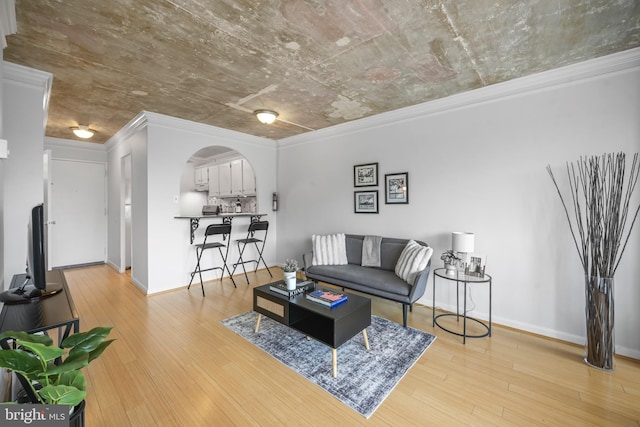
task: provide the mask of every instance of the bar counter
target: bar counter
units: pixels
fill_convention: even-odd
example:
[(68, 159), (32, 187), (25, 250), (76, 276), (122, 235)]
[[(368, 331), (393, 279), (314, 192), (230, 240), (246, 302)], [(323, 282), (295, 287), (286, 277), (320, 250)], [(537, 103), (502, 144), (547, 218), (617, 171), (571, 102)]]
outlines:
[(193, 244), (195, 232), (199, 226), (200, 220), (204, 219), (208, 220), (221, 219), (223, 224), (232, 224), (233, 218), (240, 217), (249, 217), (251, 222), (259, 221), (262, 217), (268, 215), (264, 213), (220, 213), (222, 214), (190, 215), (182, 215), (173, 217), (176, 219), (189, 219), (190, 223), (190, 243)]

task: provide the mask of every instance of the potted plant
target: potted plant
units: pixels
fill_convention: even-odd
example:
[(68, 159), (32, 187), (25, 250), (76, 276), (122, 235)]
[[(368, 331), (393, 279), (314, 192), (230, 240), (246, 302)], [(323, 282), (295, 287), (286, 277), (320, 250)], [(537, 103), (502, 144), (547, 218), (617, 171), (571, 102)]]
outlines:
[[(607, 371), (612, 371), (614, 367), (614, 276), (632, 232), (631, 231), (640, 211), (640, 204), (634, 208), (631, 204), (632, 196), (640, 174), (640, 165), (637, 152), (633, 157), (631, 169), (625, 176), (626, 161), (624, 152), (604, 154), (600, 156), (582, 157), (574, 164), (566, 164), (570, 198), (569, 209), (549, 164), (547, 170), (555, 186), (563, 206), (571, 234), (581, 262), (585, 279), (586, 312), (586, 333), (587, 337), (585, 362), (589, 365)], [(627, 226), (627, 219), (631, 219), (631, 223)]]
[(298, 268), (298, 264), (297, 260), (293, 259), (286, 259), (285, 263), (281, 265), (282, 270), (283, 268), (285, 282), (288, 290), (292, 290), (296, 289), (296, 275)]
[(451, 275), (455, 274), (457, 262), (461, 260), (457, 255), (455, 251), (451, 250), (448, 250), (441, 255), (441, 260), (443, 260), (445, 264), (446, 274)]
[(53, 340), (45, 335), (15, 331), (11, 331), (0, 334), (0, 366), (16, 373), (20, 379), (28, 402), (36, 404), (45, 404), (68, 405), (75, 410), (71, 417), (72, 425), (75, 416), (83, 420), (84, 402), (86, 395), (86, 380), (81, 370), (98, 357), (114, 340), (105, 340), (112, 327), (97, 327), (86, 332), (73, 334), (64, 339), (59, 347), (53, 345)]

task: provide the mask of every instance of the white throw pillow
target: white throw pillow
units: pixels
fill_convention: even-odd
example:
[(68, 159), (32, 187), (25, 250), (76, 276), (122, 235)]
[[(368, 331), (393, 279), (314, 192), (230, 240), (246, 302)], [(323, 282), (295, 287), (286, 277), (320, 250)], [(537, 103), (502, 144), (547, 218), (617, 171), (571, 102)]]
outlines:
[(412, 240), (410, 240), (403, 250), (395, 266), (395, 274), (411, 285), (413, 285), (417, 274), (426, 267), (433, 253), (432, 247), (423, 246)]
[(344, 232), (331, 235), (312, 235), (313, 256), (312, 265), (345, 265), (348, 263), (346, 249), (346, 238)]

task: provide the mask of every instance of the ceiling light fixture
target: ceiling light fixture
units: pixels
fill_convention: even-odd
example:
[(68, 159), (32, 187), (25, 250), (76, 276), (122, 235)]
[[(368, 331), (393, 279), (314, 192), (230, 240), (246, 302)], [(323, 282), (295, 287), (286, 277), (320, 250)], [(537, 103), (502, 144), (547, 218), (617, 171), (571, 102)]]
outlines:
[(275, 121), (279, 114), (277, 112), (270, 110), (255, 110), (254, 113), (260, 122), (266, 124), (271, 124)]
[(88, 125), (78, 125), (78, 126), (70, 128), (76, 136), (83, 139), (87, 139), (92, 137), (95, 133), (96, 131), (92, 129), (90, 129)]

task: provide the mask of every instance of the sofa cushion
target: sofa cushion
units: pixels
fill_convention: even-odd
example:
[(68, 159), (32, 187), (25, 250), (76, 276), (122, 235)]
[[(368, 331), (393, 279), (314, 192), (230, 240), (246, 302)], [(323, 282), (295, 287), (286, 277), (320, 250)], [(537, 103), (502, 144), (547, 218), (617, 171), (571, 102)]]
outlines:
[(429, 247), (423, 246), (412, 240), (410, 240), (406, 245), (401, 254), (395, 267), (395, 274), (410, 284), (413, 285), (416, 275), (426, 267), (432, 255), (433, 250)]
[(383, 270), (378, 268), (366, 267), (350, 264), (348, 265), (315, 265), (308, 268), (307, 274), (319, 280), (356, 290), (362, 291), (376, 295), (388, 296), (395, 295), (406, 297), (410, 294), (411, 286), (402, 279), (396, 275), (394, 271)]
[(347, 254), (346, 249), (345, 234), (341, 233), (330, 235), (312, 235), (313, 255), (312, 265), (342, 265), (347, 264)]

